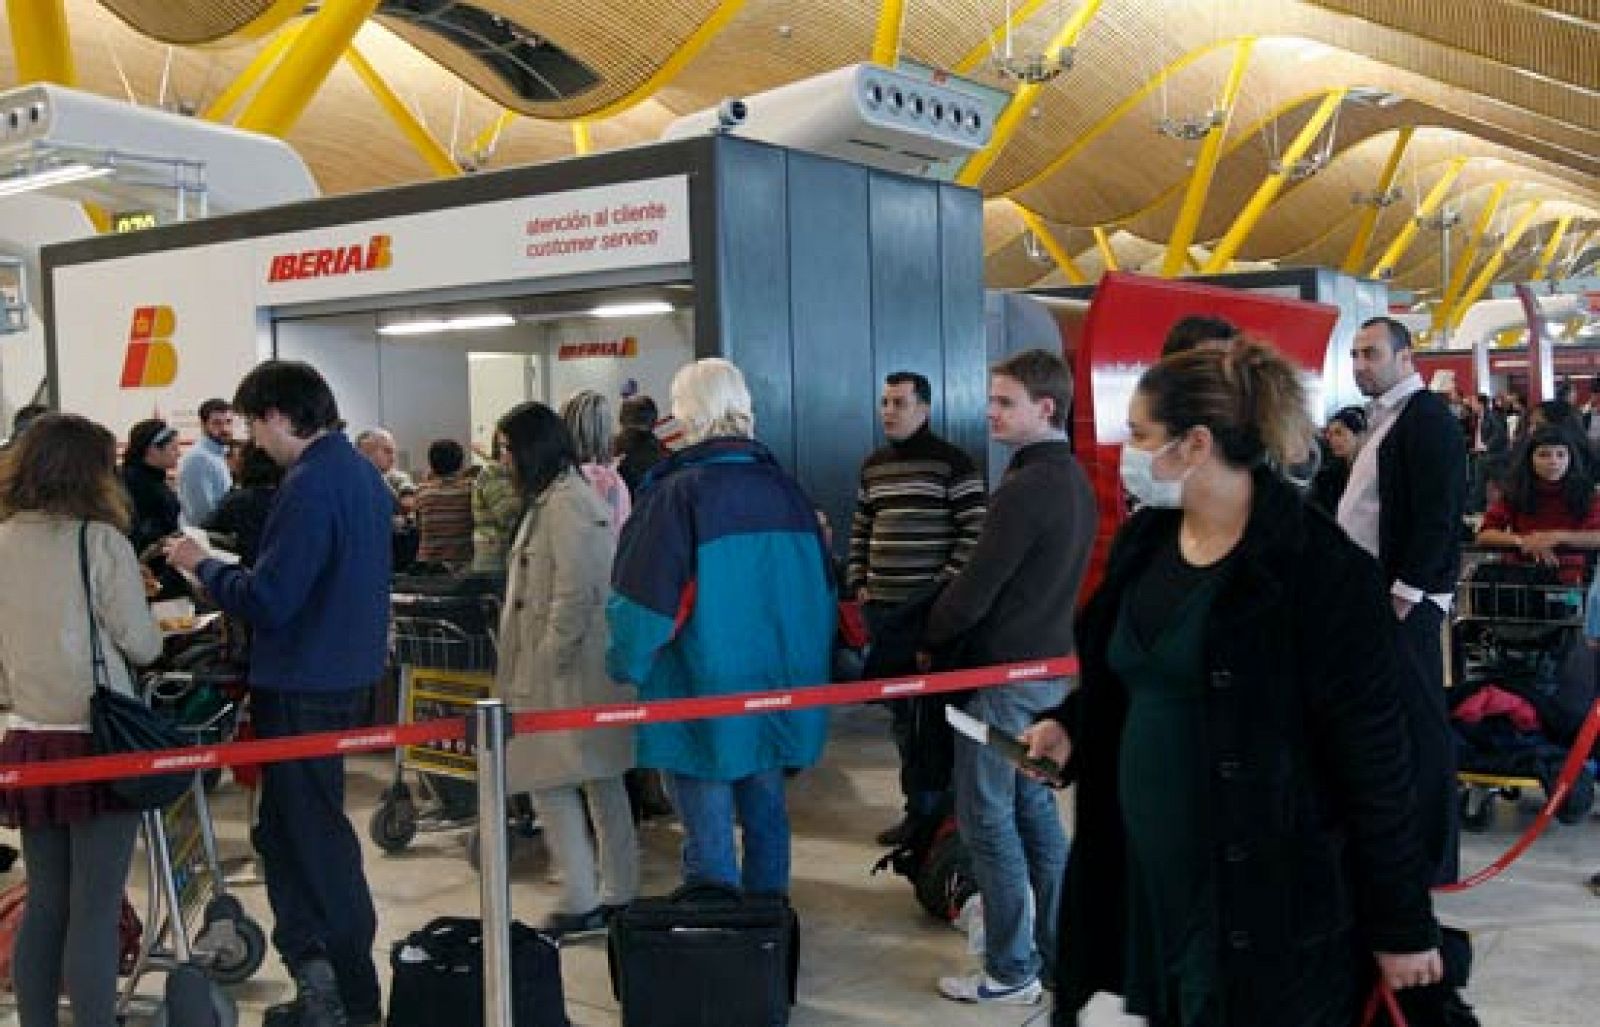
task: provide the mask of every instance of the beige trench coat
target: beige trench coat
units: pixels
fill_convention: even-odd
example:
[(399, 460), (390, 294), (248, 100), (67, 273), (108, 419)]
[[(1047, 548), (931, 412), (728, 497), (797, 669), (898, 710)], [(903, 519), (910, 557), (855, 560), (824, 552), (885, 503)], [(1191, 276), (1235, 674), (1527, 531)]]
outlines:
[[(580, 473), (568, 472), (559, 477), (531, 506), (516, 533), (507, 554), (508, 572), (506, 602), (502, 613), (497, 682), (499, 692), (513, 711), (562, 708), (633, 701), (633, 689), (612, 682), (605, 669), (607, 642), (606, 609), (614, 547), (609, 511)], [(577, 732), (543, 733), (513, 738), (508, 751), (508, 785), (513, 794), (620, 776), (634, 765), (634, 729), (619, 727)]]

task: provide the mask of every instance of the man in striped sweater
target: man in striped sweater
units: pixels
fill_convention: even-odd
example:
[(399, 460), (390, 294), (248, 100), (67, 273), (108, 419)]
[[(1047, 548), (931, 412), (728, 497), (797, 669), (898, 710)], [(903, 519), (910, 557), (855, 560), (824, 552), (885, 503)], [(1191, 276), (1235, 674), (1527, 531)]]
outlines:
[[(875, 652), (867, 668), (868, 676), (881, 677), (915, 673), (915, 644), (934, 596), (965, 564), (982, 528), (985, 499), (984, 478), (969, 455), (930, 431), (931, 387), (926, 376), (901, 370), (887, 376), (880, 403), (880, 418), (888, 443), (864, 461), (851, 530), (847, 583), (850, 592), (862, 601), (875, 637)], [(899, 845), (919, 819), (943, 815), (948, 806), (950, 746), (938, 740), (947, 730), (937, 705), (916, 699), (892, 702), (893, 731), (901, 762), (901, 784), (906, 803), (904, 820), (877, 836), (880, 844)], [(892, 633), (907, 644), (895, 647), (887, 636)]]

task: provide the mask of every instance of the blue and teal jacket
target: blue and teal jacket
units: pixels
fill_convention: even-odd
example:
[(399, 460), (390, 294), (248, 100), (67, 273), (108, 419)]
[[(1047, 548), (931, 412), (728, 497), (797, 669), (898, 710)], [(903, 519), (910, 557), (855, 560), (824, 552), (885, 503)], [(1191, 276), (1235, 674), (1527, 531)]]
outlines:
[[(827, 683), (837, 619), (831, 568), (813, 505), (762, 444), (749, 439), (713, 438), (681, 451), (653, 468), (621, 535), (613, 571), (608, 668), (614, 679), (635, 684), (643, 700), (699, 697)], [(709, 780), (733, 781), (761, 771), (809, 766), (818, 760), (826, 737), (826, 710), (814, 709), (640, 726), (638, 733), (638, 765)]]

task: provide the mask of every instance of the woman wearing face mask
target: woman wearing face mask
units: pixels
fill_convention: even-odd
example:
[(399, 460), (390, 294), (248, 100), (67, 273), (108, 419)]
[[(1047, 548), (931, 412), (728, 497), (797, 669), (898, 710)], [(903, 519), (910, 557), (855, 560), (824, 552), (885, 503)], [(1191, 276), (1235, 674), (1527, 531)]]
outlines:
[(1328, 456), (1322, 463), (1312, 483), (1308, 500), (1332, 516), (1336, 515), (1339, 502), (1345, 490), (1356, 455), (1366, 435), (1368, 424), (1366, 414), (1360, 407), (1352, 406), (1340, 409), (1329, 421), (1324, 433)]
[(1583, 438), (1551, 425), (1535, 430), (1518, 448), (1500, 499), (1489, 507), (1476, 540), (1481, 544), (1517, 546), (1527, 557), (1548, 565), (1562, 565), (1564, 578), (1576, 582), (1583, 579), (1583, 555), (1570, 553), (1557, 557), (1556, 547), (1600, 547), (1600, 498), (1595, 495), (1595, 484), (1582, 457)]
[(1268, 346), (1242, 339), (1225, 352), (1193, 352), (1165, 359), (1145, 373), (1130, 405), (1122, 482), (1143, 503), (1113, 544), (1104, 580), (1079, 617), (1080, 687), (1024, 735), (1032, 753), (1060, 761), (1077, 787), (1077, 829), (1063, 892), (1056, 1023), (1065, 1025), (1097, 990), (1121, 994), (1128, 1010), (1161, 1027), (1336, 1027), (1355, 1023), (1377, 967), (1394, 988), (1434, 983), (1442, 971), (1407, 747), (1389, 608), (1376, 564), (1269, 467), (1297, 463), (1314, 435), (1299, 374)]

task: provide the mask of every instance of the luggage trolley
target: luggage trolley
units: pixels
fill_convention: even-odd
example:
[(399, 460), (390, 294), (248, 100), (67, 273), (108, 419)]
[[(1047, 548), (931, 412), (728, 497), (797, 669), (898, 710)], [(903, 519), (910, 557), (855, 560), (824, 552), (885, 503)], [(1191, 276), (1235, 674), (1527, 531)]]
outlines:
[[(151, 970), (167, 973), (166, 997), (155, 1007), (153, 1025), (229, 1027), (238, 1021), (233, 1003), (219, 986), (245, 982), (262, 966), (266, 953), (266, 933), (226, 888), (207, 793), (211, 777), (197, 770), (190, 790), (168, 808), (141, 813), (141, 828), (148, 868), (147, 930), (134, 968), (125, 985), (120, 1008), (124, 1014), (133, 1006), (140, 978)], [(144, 683), (153, 707), (170, 711), (190, 744), (211, 744), (229, 739), (238, 721), (239, 703), (225, 694), (237, 679), (229, 672), (167, 671), (151, 674)], [(191, 941), (190, 924), (197, 915), (201, 926)]]
[[(1463, 827), (1478, 831), (1487, 826), (1495, 797), (1517, 800), (1525, 789), (1549, 793), (1596, 687), (1596, 660), (1583, 640), (1588, 585), (1594, 571), (1595, 553), (1576, 550), (1561, 551), (1559, 566), (1537, 565), (1513, 548), (1467, 546), (1449, 637), (1450, 708), (1458, 748)], [(1469, 724), (1460, 719), (1465, 705), (1474, 693), (1492, 685), (1520, 705), (1523, 723), (1505, 714)], [(1593, 764), (1579, 778), (1557, 818), (1569, 824), (1581, 819), (1593, 803)], [(1529, 708), (1536, 714), (1537, 724), (1525, 723)], [(1575, 723), (1567, 711), (1577, 711)]]
[[(399, 670), (399, 719), (404, 723), (471, 715), (475, 701), (493, 695), (501, 579), (484, 577), (398, 578), (391, 599), (395, 661)], [(468, 829), (476, 827), (476, 757), (465, 740), (396, 748), (394, 782), (384, 791), (369, 823), (369, 837), (385, 852), (396, 853), (409, 846), (418, 833)], [(521, 802), (512, 815), (513, 825), (525, 836), (535, 832), (531, 808)], [(408, 770), (417, 772), (419, 789), (428, 805), (421, 807), (405, 776)]]

